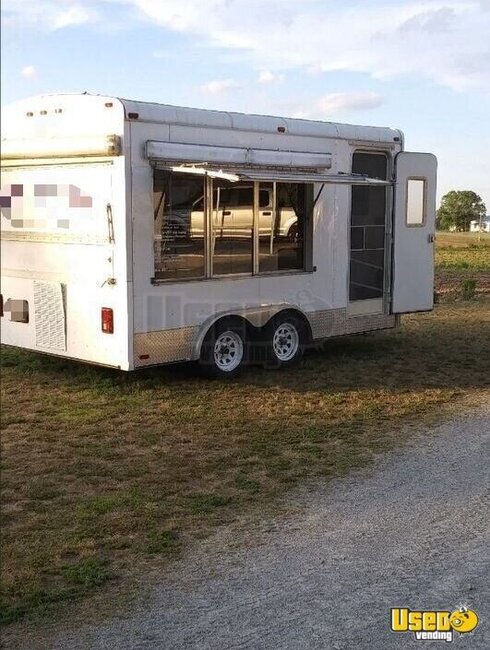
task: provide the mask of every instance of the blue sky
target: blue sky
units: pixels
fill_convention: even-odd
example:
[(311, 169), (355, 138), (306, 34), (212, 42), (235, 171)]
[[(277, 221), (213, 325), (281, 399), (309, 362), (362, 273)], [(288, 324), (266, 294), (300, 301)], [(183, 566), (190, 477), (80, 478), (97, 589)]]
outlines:
[(87, 91), (172, 104), (398, 127), (405, 131), (407, 149), (434, 152), (439, 158), (439, 196), (451, 189), (472, 189), (482, 196), (490, 213), (490, 0), (254, 0), (2, 0), (2, 104), (43, 92)]

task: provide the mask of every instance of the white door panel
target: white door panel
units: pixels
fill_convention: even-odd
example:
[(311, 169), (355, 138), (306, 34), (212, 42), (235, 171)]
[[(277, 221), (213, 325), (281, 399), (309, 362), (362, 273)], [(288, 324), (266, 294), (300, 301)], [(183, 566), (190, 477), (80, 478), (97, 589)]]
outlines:
[(395, 187), (394, 222), (393, 274), (392, 313), (401, 313), (432, 310), (433, 304), (434, 264), (434, 241), (437, 161), (434, 155), (423, 153), (401, 152), (396, 156), (395, 163), (396, 182)]

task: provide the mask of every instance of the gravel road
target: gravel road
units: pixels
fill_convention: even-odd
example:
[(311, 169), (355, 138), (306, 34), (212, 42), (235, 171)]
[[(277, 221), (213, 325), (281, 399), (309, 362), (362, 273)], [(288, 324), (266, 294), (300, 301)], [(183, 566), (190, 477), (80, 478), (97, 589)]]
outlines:
[[(383, 649), (448, 647), (489, 650), (490, 644), (490, 509), (489, 505), (490, 409), (488, 405), (430, 431), (419, 431), (406, 447), (379, 456), (369, 467), (323, 485), (310, 485), (291, 496), (289, 515), (250, 526), (223, 529), (173, 565), (172, 575), (163, 575), (149, 597), (125, 614), (103, 624), (38, 631), (10, 647), (74, 650), (214, 650)], [(472, 635), (456, 635), (452, 645), (441, 641), (415, 641), (413, 635), (389, 632), (389, 607), (454, 610), (463, 603), (477, 610), (481, 622)]]

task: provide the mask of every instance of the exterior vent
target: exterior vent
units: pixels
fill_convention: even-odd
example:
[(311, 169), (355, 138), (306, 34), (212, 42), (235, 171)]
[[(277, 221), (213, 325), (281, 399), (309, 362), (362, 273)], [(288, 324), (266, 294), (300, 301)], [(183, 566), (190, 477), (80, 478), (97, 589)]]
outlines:
[(66, 350), (66, 331), (65, 318), (64, 287), (61, 283), (38, 281), (34, 280), (34, 312), (35, 324), (36, 346), (41, 349), (64, 351)]

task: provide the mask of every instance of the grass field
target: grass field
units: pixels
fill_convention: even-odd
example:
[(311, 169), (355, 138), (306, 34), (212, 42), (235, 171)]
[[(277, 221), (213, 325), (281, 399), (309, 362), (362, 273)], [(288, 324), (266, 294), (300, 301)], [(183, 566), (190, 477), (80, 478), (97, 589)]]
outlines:
[[(456, 301), (439, 304), (433, 313), (406, 317), (400, 330), (332, 340), (319, 352), (309, 354), (298, 369), (275, 373), (251, 367), (235, 384), (195, 378), (192, 368), (183, 366), (125, 374), (6, 348), (2, 355), (2, 525), (3, 529), (2, 614), (5, 623), (29, 613), (40, 613), (117, 583), (124, 590), (132, 573), (149, 564), (167, 562), (191, 540), (248, 511), (269, 507), (294, 484), (307, 478), (336, 476), (370, 460), (375, 453), (404, 443), (407, 422), (440, 417), (461, 398), (478, 393), (490, 385), (490, 362), (488, 354), (490, 299), (483, 293), (475, 300), (462, 301), (456, 290)], [(437, 274), (454, 273), (459, 283), (468, 269), (443, 267), (447, 247), (438, 240)], [(478, 262), (469, 269), (479, 280), (486, 272), (488, 258), (484, 250), (484, 265)], [(472, 240), (456, 249), (461, 259), (473, 254)]]
[(436, 238), (435, 269), (436, 267), (435, 288), (441, 300), (454, 300), (464, 296), (464, 289), (468, 282), (475, 282), (475, 295), (490, 295), (490, 233), (482, 233), (479, 239), (478, 233), (460, 233), (438, 232)]
[(437, 248), (445, 248), (449, 247), (454, 248), (465, 248), (475, 246), (483, 246), (490, 247), (490, 233), (459, 232), (438, 231), (436, 238)]

